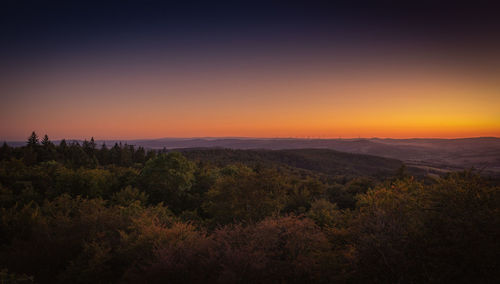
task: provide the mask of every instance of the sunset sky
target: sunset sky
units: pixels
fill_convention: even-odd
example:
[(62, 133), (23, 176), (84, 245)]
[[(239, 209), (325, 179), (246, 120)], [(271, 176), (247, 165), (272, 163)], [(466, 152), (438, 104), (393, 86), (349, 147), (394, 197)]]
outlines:
[(172, 5), (152, 2), (117, 1), (104, 4), (77, 3), (55, 4), (9, 1), (0, 11), (0, 140), (24, 140), (34, 129), (40, 134), (47, 133), (53, 139), (67, 138), (128, 139), (171, 137), (312, 137), (317, 138), (380, 137), (457, 137), (500, 136), (500, 25), (497, 14), (486, 7), (414, 7), (374, 6), (359, 8), (321, 4), (241, 4), (216, 3)]

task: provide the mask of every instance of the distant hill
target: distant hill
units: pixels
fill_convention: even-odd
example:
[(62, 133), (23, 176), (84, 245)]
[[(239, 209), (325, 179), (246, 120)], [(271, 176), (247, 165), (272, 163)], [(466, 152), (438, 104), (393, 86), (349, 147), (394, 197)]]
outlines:
[[(307, 139), (285, 138), (171, 138), (119, 141), (110, 140), (106, 141), (95, 141), (99, 144), (105, 143), (110, 146), (117, 142), (121, 142), (152, 149), (218, 148), (237, 149), (254, 149), (277, 150), (302, 149), (327, 149), (350, 153), (372, 155), (400, 160), (410, 165), (424, 169), (433, 169), (443, 171), (464, 169), (473, 167), (487, 172), (500, 174), (500, 138), (490, 137), (480, 137), (478, 138), (448, 139), (382, 139), (378, 138), (358, 139)], [(10, 145), (17, 146), (24, 145), (26, 142), (9, 142)]]
[(473, 167), (484, 171), (500, 173), (500, 138), (490, 137), (482, 137), (478, 138), (448, 139), (382, 139), (378, 138), (362, 139), (270, 139), (248, 138), (203, 138), (183, 139), (169, 138), (161, 139), (128, 141), (132, 144), (150, 148), (160, 149), (164, 147), (168, 149), (183, 148), (205, 148), (214, 147), (234, 149), (263, 149), (274, 150), (297, 149), (328, 149), (350, 153), (373, 155), (401, 160), (411, 165), (425, 168), (429, 167), (450, 170), (464, 169)]
[(259, 165), (264, 165), (268, 166), (272, 165), (287, 166), (294, 168), (313, 171), (330, 175), (341, 175), (384, 176), (393, 176), (402, 166), (403, 162), (393, 159), (361, 154), (354, 154), (325, 149), (301, 149), (279, 150), (241, 150), (210, 148), (204, 149), (179, 149), (185, 156), (192, 160), (196, 160), (221, 166), (229, 164), (238, 163), (248, 164), (254, 166)]

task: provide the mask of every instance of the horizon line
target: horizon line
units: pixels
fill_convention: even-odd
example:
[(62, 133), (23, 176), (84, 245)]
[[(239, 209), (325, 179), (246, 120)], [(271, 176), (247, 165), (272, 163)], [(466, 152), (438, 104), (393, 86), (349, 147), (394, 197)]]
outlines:
[[(114, 138), (97, 139), (92, 136), (89, 138), (80, 139), (74, 138), (65, 138), (50, 140), (53, 141), (60, 141), (64, 140), (71, 141), (82, 141), (89, 140), (93, 137), (95, 141), (138, 141), (151, 140), (174, 139), (184, 140), (203, 139), (238, 139), (242, 140), (247, 139), (278, 140), (283, 140), (287, 139), (292, 140), (369, 140), (373, 139), (396, 140), (423, 140), (427, 139), (442, 140), (474, 139), (489, 138), (500, 139), (498, 136), (474, 136), (452, 137), (410, 137), (406, 138), (386, 137), (376, 137), (378, 136), (370, 137), (280, 137), (236, 136), (204, 136), (182, 137), (171, 137), (147, 138), (132, 138), (128, 139)], [(18, 143), (25, 142), (26, 139), (22, 140), (0, 140), (0, 141), (8, 143)], [(37, 137), (42, 138), (42, 135)]]

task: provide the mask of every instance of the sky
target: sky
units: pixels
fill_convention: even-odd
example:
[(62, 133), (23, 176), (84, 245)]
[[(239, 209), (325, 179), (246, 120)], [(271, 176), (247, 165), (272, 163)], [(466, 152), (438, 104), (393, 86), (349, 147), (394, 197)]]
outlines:
[(384, 2), (333, 4), (328, 2), (258, 1), (205, 2), (105, 1), (61, 1), (2, 1), (0, 16), (0, 140), (25, 140), (33, 130), (42, 135), (46, 133), (52, 138), (139, 139), (169, 137), (275, 137), (322, 138), (385, 137), (400, 138), (423, 137), (455, 138), (459, 137), (500, 136), (500, 21), (496, 10), (478, 1), (468, 6), (425, 4), (398, 6)]

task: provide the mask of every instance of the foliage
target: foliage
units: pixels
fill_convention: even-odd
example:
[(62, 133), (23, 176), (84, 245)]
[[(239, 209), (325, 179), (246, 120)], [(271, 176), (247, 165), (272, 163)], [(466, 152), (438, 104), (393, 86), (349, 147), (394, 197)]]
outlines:
[(206, 193), (206, 200), (202, 205), (204, 210), (212, 217), (214, 222), (218, 224), (225, 224), (236, 221), (258, 221), (263, 219), (267, 216), (279, 213), (283, 207), (284, 199), (284, 191), (285, 187), (283, 177), (270, 170), (255, 171), (245, 166), (231, 166), (221, 169), (220, 176), (213, 187)]
[(152, 203), (164, 202), (170, 206), (175, 212), (179, 212), (184, 209), (183, 204), (194, 182), (194, 164), (188, 160), (178, 152), (174, 152), (166, 154), (161, 154), (154, 158), (147, 161), (138, 178), (141, 186), (150, 197)]
[[(203, 282), (230, 283), (333, 283), (425, 283), (429, 282), (494, 283), (500, 281), (498, 254), (500, 250), (500, 188), (494, 179), (486, 179), (471, 171), (449, 174), (431, 181), (412, 177), (395, 161), (339, 153), (323, 158), (330, 152), (321, 150), (241, 151), (219, 149), (175, 151), (152, 151), (118, 143), (111, 147), (97, 147), (93, 138), (82, 143), (61, 141), (53, 144), (45, 134), (42, 141), (33, 132), (26, 146), (13, 148), (4, 143), (0, 150), (0, 280), (9, 283), (199, 283)], [(375, 170), (378, 162), (385, 169), (394, 169), (392, 176)]]

